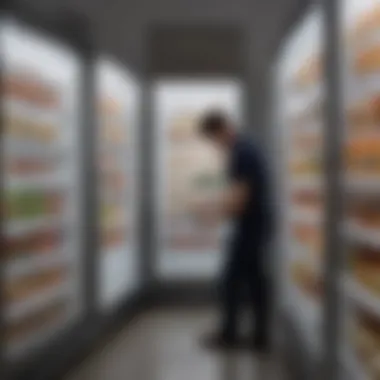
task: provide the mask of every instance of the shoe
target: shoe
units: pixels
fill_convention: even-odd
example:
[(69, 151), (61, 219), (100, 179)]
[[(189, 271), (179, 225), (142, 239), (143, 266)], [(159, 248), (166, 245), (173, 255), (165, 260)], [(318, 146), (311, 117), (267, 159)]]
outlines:
[(262, 337), (254, 337), (252, 347), (255, 352), (264, 353), (268, 353), (270, 350), (270, 346), (268, 340)]
[(224, 336), (219, 334), (215, 334), (213, 335), (207, 336), (206, 338), (202, 339), (202, 346), (210, 350), (228, 350), (236, 348), (237, 343), (236, 339), (224, 337)]

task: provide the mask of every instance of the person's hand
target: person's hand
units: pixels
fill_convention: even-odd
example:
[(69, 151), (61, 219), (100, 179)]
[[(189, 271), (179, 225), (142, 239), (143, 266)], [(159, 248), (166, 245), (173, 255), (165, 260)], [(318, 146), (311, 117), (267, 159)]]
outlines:
[(221, 206), (218, 201), (209, 199), (204, 199), (202, 200), (197, 200), (192, 204), (192, 208), (194, 212), (195, 217), (200, 221), (208, 223), (212, 223), (216, 220), (220, 218), (221, 212)]

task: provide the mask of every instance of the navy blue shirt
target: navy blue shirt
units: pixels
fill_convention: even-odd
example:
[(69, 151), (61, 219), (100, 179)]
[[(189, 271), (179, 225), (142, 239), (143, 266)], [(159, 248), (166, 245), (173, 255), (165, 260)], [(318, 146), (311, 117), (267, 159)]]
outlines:
[(228, 171), (228, 175), (231, 182), (237, 181), (245, 183), (249, 189), (249, 200), (242, 214), (236, 217), (234, 221), (236, 232), (240, 235), (254, 237), (252, 236), (261, 237), (266, 236), (271, 233), (272, 225), (270, 203), (269, 178), (264, 158), (256, 146), (252, 143), (248, 137), (239, 136), (232, 147)]

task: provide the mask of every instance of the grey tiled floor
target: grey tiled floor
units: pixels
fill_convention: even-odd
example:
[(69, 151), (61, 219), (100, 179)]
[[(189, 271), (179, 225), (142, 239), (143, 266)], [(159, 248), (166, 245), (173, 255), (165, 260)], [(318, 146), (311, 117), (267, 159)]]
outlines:
[(203, 333), (209, 331), (213, 323), (213, 317), (211, 312), (207, 310), (167, 310), (148, 313), (122, 332), (101, 351), (89, 359), (74, 373), (67, 377), (67, 380), (257, 380), (281, 380), (278, 376), (278, 369), (273, 359), (267, 358), (260, 358), (248, 352), (237, 352), (226, 355), (208, 352), (200, 347), (199, 340)]

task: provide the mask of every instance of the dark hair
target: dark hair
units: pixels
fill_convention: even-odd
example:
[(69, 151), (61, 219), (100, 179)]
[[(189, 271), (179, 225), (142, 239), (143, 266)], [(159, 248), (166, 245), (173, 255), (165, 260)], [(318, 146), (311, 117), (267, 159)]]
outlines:
[(209, 136), (217, 133), (222, 131), (226, 129), (229, 123), (228, 117), (220, 111), (213, 111), (204, 115), (200, 121), (199, 130), (201, 134)]

